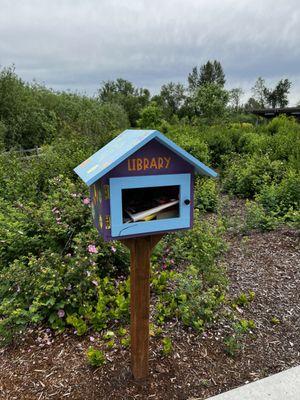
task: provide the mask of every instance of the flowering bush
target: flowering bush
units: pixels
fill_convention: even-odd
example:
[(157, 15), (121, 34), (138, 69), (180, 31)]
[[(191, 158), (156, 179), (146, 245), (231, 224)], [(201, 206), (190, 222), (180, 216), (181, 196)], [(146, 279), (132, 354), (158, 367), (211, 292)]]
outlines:
[[(92, 226), (89, 195), (86, 186), (75, 177), (72, 168), (106, 142), (111, 136), (83, 137), (70, 133), (68, 129), (53, 145), (44, 147), (42, 156), (25, 161), (13, 155), (0, 154), (0, 336), (4, 341), (9, 339), (14, 332), (20, 332), (29, 324), (45, 323), (55, 329), (62, 330), (68, 325), (80, 336), (92, 329), (99, 331), (110, 327), (114, 322), (127, 323), (129, 312), (129, 253), (119, 242), (107, 244), (103, 241)], [(247, 223), (250, 228), (273, 229), (279, 222), (288, 222), (300, 227), (299, 206), (299, 126), (287, 119), (282, 118), (262, 127), (244, 126), (189, 126), (184, 123), (168, 127), (167, 133), (180, 145), (205, 162), (211, 160), (221, 167), (221, 190), (252, 199), (251, 205), (247, 207)], [(200, 331), (208, 324), (213, 322), (223, 301), (226, 288), (226, 276), (220, 267), (216, 267), (216, 259), (225, 248), (221, 238), (224, 229), (221, 223), (203, 221), (199, 211), (217, 211), (219, 203), (219, 190), (216, 181), (197, 179), (195, 193), (196, 209), (194, 230), (166, 236), (157, 246), (153, 255), (151, 289), (155, 297), (155, 313), (158, 323), (162, 324), (168, 319), (177, 318), (185, 325)], [(128, 344), (128, 339), (124, 337), (124, 346)]]

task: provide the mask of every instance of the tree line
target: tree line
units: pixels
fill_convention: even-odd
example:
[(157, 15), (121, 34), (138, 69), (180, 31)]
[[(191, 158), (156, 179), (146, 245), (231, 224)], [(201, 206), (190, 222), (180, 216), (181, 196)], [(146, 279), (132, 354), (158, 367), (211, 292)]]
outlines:
[(159, 125), (164, 120), (173, 123), (183, 119), (191, 122), (202, 120), (209, 123), (254, 109), (270, 107), (284, 107), (288, 105), (288, 96), (292, 83), (287, 79), (281, 79), (273, 88), (267, 87), (264, 79), (259, 76), (252, 89), (252, 95), (243, 105), (242, 100), (244, 93), (242, 88), (234, 88), (227, 91), (225, 87), (226, 79), (224, 71), (220, 62), (216, 60), (208, 61), (199, 67), (195, 66), (188, 75), (186, 84), (175, 82), (170, 82), (162, 85), (158, 94), (152, 96), (147, 88), (138, 88), (131, 82), (122, 78), (102, 82), (94, 97), (66, 92), (56, 92), (36, 83), (25, 83), (15, 72), (14, 67), (4, 68), (0, 71), (0, 149), (9, 149), (14, 147), (29, 148), (50, 142), (66, 130), (73, 130), (83, 134), (96, 135), (103, 134), (107, 131), (130, 126), (148, 128)]

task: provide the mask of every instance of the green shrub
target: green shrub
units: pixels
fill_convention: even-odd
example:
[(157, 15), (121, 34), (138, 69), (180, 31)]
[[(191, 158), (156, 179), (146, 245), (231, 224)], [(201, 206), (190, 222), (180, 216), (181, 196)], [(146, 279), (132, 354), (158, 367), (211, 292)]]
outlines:
[(276, 317), (274, 315), (271, 319), (271, 323), (274, 325), (279, 325), (281, 323), (279, 319)]
[(93, 348), (95, 347), (90, 346), (87, 351), (86, 355), (88, 364), (92, 366), (93, 367), (99, 367), (106, 363), (106, 359), (105, 354), (100, 350)]
[(189, 125), (182, 124), (184, 125), (173, 126), (168, 129), (167, 135), (180, 146), (195, 157), (200, 160), (204, 163), (209, 163), (210, 159), (209, 151), (208, 146), (203, 139), (201, 130), (198, 128), (192, 127)]
[(267, 184), (276, 183), (281, 181), (286, 172), (286, 168), (283, 162), (279, 161), (271, 161), (268, 156), (260, 156), (256, 155), (251, 157), (240, 157), (235, 160), (230, 162), (227, 169), (224, 174), (224, 178), (223, 185), (225, 190), (231, 193), (244, 198), (252, 198)]
[(256, 326), (253, 320), (240, 319), (237, 323), (236, 322), (233, 326), (237, 334), (245, 334), (256, 329)]
[(172, 351), (172, 342), (170, 338), (168, 337), (164, 337), (162, 340), (162, 354), (165, 356), (169, 355)]
[(209, 211), (213, 212), (217, 211), (219, 204), (219, 193), (217, 184), (216, 180), (202, 178), (196, 179), (194, 197), (195, 205), (199, 210), (204, 211)]
[(259, 229), (263, 231), (267, 231), (275, 229), (281, 221), (276, 217), (276, 213), (266, 213), (262, 205), (254, 201), (246, 201), (246, 208), (245, 229)]
[(231, 357), (236, 357), (236, 356), (238, 352), (241, 348), (241, 343), (240, 343), (238, 338), (234, 336), (228, 336), (224, 339), (224, 343), (225, 347), (224, 350), (226, 354), (227, 354)]
[(159, 125), (160, 126), (162, 118), (162, 111), (154, 101), (147, 106), (143, 109), (141, 110), (141, 114), (140, 118), (137, 122), (138, 126), (143, 129), (157, 129)]
[[(198, 213), (196, 211), (195, 226), (189, 233), (173, 235), (166, 239), (166, 245), (163, 250), (168, 256), (174, 258), (174, 265), (185, 265), (183, 272), (177, 272), (173, 273), (162, 289), (159, 296), (159, 300), (156, 305), (156, 320), (158, 324), (162, 324), (168, 320), (173, 318), (177, 318), (181, 320), (185, 326), (189, 326), (199, 332), (203, 331), (206, 324), (213, 322), (217, 315), (218, 310), (225, 300), (225, 292), (227, 281), (224, 272), (220, 266), (216, 266), (215, 261), (216, 257), (224, 250), (225, 246), (221, 238), (223, 230), (222, 226), (213, 227), (207, 222), (200, 221)], [(159, 258), (155, 262), (159, 264)], [(172, 286), (172, 290), (168, 289)]]
[(255, 202), (248, 202), (246, 205), (246, 227), (251, 229), (256, 228), (263, 230), (269, 230), (273, 229), (280, 224), (286, 222), (293, 224), (296, 228), (299, 224), (300, 194), (300, 175), (291, 169), (280, 182), (277, 184), (264, 185), (255, 197)]
[(0, 120), (4, 123), (6, 128), (2, 135), (5, 148), (9, 149), (13, 147), (30, 148), (47, 144), (61, 137), (61, 132), (67, 127), (72, 130), (95, 140), (116, 130), (126, 129), (129, 125), (127, 113), (121, 105), (112, 103), (103, 104), (95, 98), (82, 95), (62, 92), (55, 92), (35, 83), (30, 85), (22, 81), (15, 73), (13, 68), (4, 68), (0, 73)]
[(236, 308), (236, 306), (242, 306), (240, 307), (246, 306), (251, 302), (253, 301), (255, 297), (255, 293), (253, 291), (249, 291), (248, 294), (244, 292), (242, 292), (237, 296), (234, 298), (232, 304), (233, 308)]
[(73, 314), (74, 315), (71, 315), (66, 318), (66, 322), (70, 325), (74, 327), (78, 336), (84, 335), (87, 332), (88, 328), (84, 320)]

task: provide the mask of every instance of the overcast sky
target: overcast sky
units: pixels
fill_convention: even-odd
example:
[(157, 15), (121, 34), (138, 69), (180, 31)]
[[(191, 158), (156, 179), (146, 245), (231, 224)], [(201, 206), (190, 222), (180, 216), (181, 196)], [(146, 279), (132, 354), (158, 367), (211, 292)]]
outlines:
[(93, 94), (104, 80), (122, 77), (141, 87), (148, 87), (152, 93), (157, 92), (162, 84), (171, 81), (186, 82), (186, 78), (193, 66), (202, 64), (209, 59), (217, 59), (222, 63), (227, 79), (226, 88), (241, 87), (248, 93), (258, 76), (264, 77), (270, 86), (282, 78), (289, 78), (293, 84), (290, 99), (290, 105), (300, 101), (300, 0), (292, 0), (118, 0), (0, 0), (0, 67), (15, 64), (17, 73), (28, 82), (34, 79), (54, 89), (70, 89)]

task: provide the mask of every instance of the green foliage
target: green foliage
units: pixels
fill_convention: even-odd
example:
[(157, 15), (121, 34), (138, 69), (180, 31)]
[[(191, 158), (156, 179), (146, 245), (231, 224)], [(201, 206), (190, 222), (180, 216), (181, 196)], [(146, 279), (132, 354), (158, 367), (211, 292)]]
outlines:
[[(216, 266), (214, 261), (217, 255), (225, 248), (221, 236), (223, 230), (222, 226), (214, 228), (210, 225), (199, 220), (197, 215), (195, 221), (195, 225), (192, 231), (187, 234), (179, 234), (174, 237), (170, 238), (170, 242), (166, 243), (165, 251), (168, 257), (174, 259), (174, 265), (185, 265), (183, 272), (177, 272), (170, 275), (167, 281), (160, 290), (160, 295), (158, 303), (156, 305), (156, 320), (158, 324), (162, 324), (169, 319), (176, 318), (180, 319), (184, 325), (192, 327), (199, 332), (203, 331), (206, 324), (211, 323), (216, 318), (217, 312), (225, 299), (225, 290), (227, 282), (224, 272), (221, 268)], [(167, 289), (172, 286), (172, 290)]]
[(253, 320), (250, 320), (242, 319), (233, 325), (235, 331), (239, 334), (245, 334), (256, 329), (256, 326)]
[(70, 325), (74, 327), (78, 336), (81, 336), (87, 332), (88, 328), (85, 322), (80, 318), (73, 314), (74, 315), (71, 315), (66, 318), (66, 322)]
[(277, 185), (273, 183), (268, 186), (263, 186), (260, 192), (256, 197), (256, 201), (261, 204), (266, 212), (274, 212), (281, 216), (285, 215), (290, 209), (300, 210), (300, 174), (296, 173), (296, 171), (291, 170), (288, 171), (283, 179)]
[(0, 119), (0, 152), (3, 152), (5, 150), (5, 146), (6, 136), (7, 129), (4, 123)]
[(296, 226), (299, 224), (300, 197), (300, 174), (293, 170), (289, 170), (278, 184), (272, 183), (269, 185), (264, 185), (255, 197), (255, 202), (248, 202), (246, 205), (246, 227), (251, 229), (255, 228), (263, 230), (267, 230), (274, 229), (279, 223), (290, 223)]
[(22, 81), (15, 73), (13, 68), (4, 68), (0, 73), (0, 151), (3, 146), (7, 149), (14, 147), (21, 148), (30, 148), (47, 144), (61, 136), (61, 132), (66, 129), (71, 129), (79, 133), (95, 138), (129, 126), (127, 114), (121, 104), (102, 104), (96, 99), (81, 95), (61, 92), (55, 92), (35, 83), (30, 85)]
[(258, 229), (263, 231), (267, 231), (272, 230), (277, 227), (280, 222), (276, 217), (275, 213), (266, 213), (262, 205), (256, 202), (252, 201), (253, 202), (247, 201), (246, 204), (246, 212), (245, 229)]
[(168, 356), (172, 351), (172, 342), (170, 338), (168, 337), (164, 337), (162, 340), (162, 353), (164, 356)]
[(143, 129), (157, 129), (160, 125), (161, 124), (162, 112), (160, 108), (158, 107), (156, 103), (152, 102), (144, 108), (141, 112), (140, 118), (137, 122), (138, 126)]
[(194, 197), (195, 205), (199, 210), (204, 211), (208, 211), (213, 212), (217, 211), (219, 204), (219, 192), (216, 180), (201, 178), (196, 179)]
[[(29, 325), (44, 323), (60, 331), (71, 325), (79, 336), (91, 329), (110, 332), (114, 323), (127, 324), (129, 315), (129, 253), (120, 243), (114, 243), (114, 250), (100, 238), (90, 221), (90, 207), (82, 202), (89, 195), (87, 189), (74, 175), (73, 168), (113, 138), (117, 133), (130, 125), (160, 129), (179, 145), (206, 164), (219, 167), (221, 184), (214, 180), (197, 178), (195, 189), (195, 225), (193, 230), (167, 236), (157, 247), (153, 256), (153, 270), (151, 286), (155, 301), (155, 319), (160, 326), (153, 329), (154, 334), (161, 335), (165, 321), (175, 319), (199, 332), (214, 322), (224, 301), (227, 284), (226, 275), (216, 260), (225, 248), (222, 238), (224, 227), (217, 216), (214, 228), (211, 222), (203, 221), (202, 211), (219, 211), (219, 189), (248, 199), (246, 217), (246, 228), (272, 229), (284, 222), (300, 228), (300, 150), (300, 125), (290, 118), (279, 117), (266, 124), (254, 126), (250, 117), (225, 114), (222, 121), (213, 125), (207, 124), (224, 112), (228, 94), (210, 78), (207, 67), (204, 81), (188, 94), (182, 86), (166, 85), (154, 103), (149, 101), (149, 91), (135, 88), (129, 81), (121, 80), (104, 84), (97, 99), (75, 94), (54, 92), (36, 84), (27, 84), (17, 77), (12, 68), (0, 71), (0, 150), (23, 147), (41, 146), (40, 157), (23, 158), (16, 152), (0, 153), (0, 335), (2, 343), (9, 342), (15, 333), (20, 333)], [(237, 331), (234, 338), (228, 340), (229, 353), (234, 353), (238, 345), (234, 342), (242, 332), (255, 328), (249, 323), (239, 321), (235, 327)], [(254, 299), (250, 291), (234, 300), (233, 307), (244, 306)], [(129, 346), (129, 339), (123, 327), (119, 334), (123, 346)], [(107, 337), (107, 348), (115, 346), (114, 337)], [(90, 254), (88, 250), (89, 243), (95, 245), (98, 253)]]
[(277, 160), (273, 161), (272, 162), (268, 156), (263, 156), (253, 155), (255, 156), (239, 157), (235, 160), (230, 162), (226, 171), (223, 183), (224, 189), (235, 195), (246, 198), (253, 198), (256, 193), (258, 193), (263, 186), (276, 182), (280, 182), (286, 171), (285, 163)]
[(170, 119), (174, 114), (178, 115), (181, 113), (182, 107), (186, 98), (184, 86), (180, 83), (169, 82), (169, 83), (162, 86), (161, 89), (160, 94), (157, 98), (158, 102), (162, 108), (165, 118)]
[(216, 60), (212, 61), (209, 60), (198, 69), (195, 67), (193, 68), (191, 73), (188, 76), (188, 83), (190, 91), (194, 91), (201, 86), (207, 84), (214, 84), (219, 85), (223, 87), (225, 83), (225, 75), (222, 67), (220, 62)]
[(225, 115), (226, 107), (229, 100), (229, 96), (227, 91), (223, 89), (220, 85), (213, 83), (208, 83), (199, 87), (194, 96), (193, 101), (195, 108), (199, 114), (211, 121), (221, 118)]
[(231, 357), (236, 357), (236, 356), (238, 352), (241, 348), (241, 345), (237, 337), (233, 336), (229, 336), (224, 339), (224, 343), (225, 347), (224, 349), (225, 353), (229, 355)]
[(280, 324), (280, 320), (276, 317), (274, 315), (271, 319), (271, 323), (274, 325), (279, 325)]
[(93, 348), (95, 347), (90, 346), (87, 351), (86, 355), (88, 364), (92, 366), (93, 367), (99, 367), (106, 363), (106, 359), (105, 354), (100, 350)]
[(113, 331), (109, 330), (107, 331), (106, 331), (104, 335), (103, 334), (103, 338), (106, 340), (109, 340), (115, 337), (115, 335)]
[(253, 301), (255, 297), (255, 293), (253, 291), (249, 291), (248, 294), (244, 292), (240, 293), (237, 297), (233, 299), (233, 303), (232, 304), (233, 308), (236, 308), (236, 306), (246, 306), (251, 302)]
[(190, 153), (195, 157), (203, 162), (207, 164), (209, 163), (209, 150), (208, 146), (203, 139), (201, 129), (193, 127), (183, 124), (185, 125), (174, 126), (170, 127), (168, 131), (168, 136), (180, 146)]
[[(175, 275), (174, 271), (169, 271), (165, 270), (163, 271), (155, 271), (152, 277), (151, 282), (151, 287), (153, 291), (159, 294), (166, 290), (167, 286), (169, 282)], [(166, 265), (166, 261), (164, 260), (165, 261), (165, 265)]]
[(119, 336), (123, 337), (124, 336), (127, 334), (127, 330), (123, 327), (120, 327), (118, 331)]
[(277, 84), (273, 90), (266, 88), (264, 89), (264, 93), (266, 101), (269, 106), (273, 108), (280, 107), (282, 108), (287, 106), (288, 104), (288, 94), (292, 84), (288, 79), (281, 79)]
[(130, 345), (130, 337), (128, 336), (129, 337), (125, 337), (121, 338), (120, 342), (121, 344), (124, 348), (128, 348)]
[(119, 78), (115, 81), (111, 81), (103, 82), (101, 87), (98, 92), (98, 97), (101, 104), (109, 103), (114, 104), (120, 105), (126, 112), (128, 116), (129, 120), (131, 126), (135, 127), (137, 125), (137, 121), (140, 116), (141, 110), (148, 105), (150, 96), (150, 92), (146, 89), (141, 89), (135, 88), (132, 83), (124, 79)]

